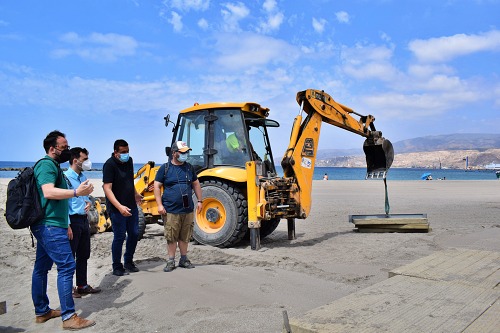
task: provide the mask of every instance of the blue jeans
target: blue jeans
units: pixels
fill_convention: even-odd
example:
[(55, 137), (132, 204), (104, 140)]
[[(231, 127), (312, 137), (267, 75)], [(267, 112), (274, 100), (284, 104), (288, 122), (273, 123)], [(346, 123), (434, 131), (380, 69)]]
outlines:
[(125, 263), (129, 263), (133, 262), (133, 258), (138, 240), (138, 210), (137, 206), (131, 207), (131, 216), (126, 217), (114, 209), (110, 211), (110, 216), (112, 224), (112, 229), (114, 236), (112, 243), (112, 252), (113, 270), (118, 269), (123, 269), (123, 266), (121, 262), (122, 249), (124, 241), (126, 240), (126, 249), (123, 258)]
[(49, 300), (47, 294), (48, 272), (55, 262), (58, 271), (57, 278), (57, 286), (60, 303), (62, 319), (63, 321), (69, 319), (75, 312), (74, 301), (72, 296), (73, 276), (75, 269), (75, 263), (67, 233), (67, 229), (63, 228), (38, 224), (31, 228), (33, 234), (37, 240), (36, 258), (32, 276), (32, 297), (35, 308), (35, 313), (37, 316), (46, 314), (51, 310), (49, 306)]

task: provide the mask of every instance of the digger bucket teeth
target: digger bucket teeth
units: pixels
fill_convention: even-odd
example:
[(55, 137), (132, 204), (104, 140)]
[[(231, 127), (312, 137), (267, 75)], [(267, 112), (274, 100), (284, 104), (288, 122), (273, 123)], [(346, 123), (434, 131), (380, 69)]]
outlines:
[(366, 179), (380, 178), (385, 179), (388, 170), (392, 164), (394, 157), (394, 150), (392, 144), (388, 139), (380, 138), (374, 141), (367, 138), (364, 143), (363, 148), (366, 158), (367, 166), (367, 170)]

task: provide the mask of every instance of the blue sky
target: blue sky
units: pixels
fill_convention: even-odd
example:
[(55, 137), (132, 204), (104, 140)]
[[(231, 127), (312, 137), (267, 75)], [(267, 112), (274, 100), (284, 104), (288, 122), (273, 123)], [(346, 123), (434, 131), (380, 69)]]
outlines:
[[(349, 106), (359, 113), (375, 115), (377, 129), (393, 142), (421, 136), (458, 133), (500, 133), (500, 0), (398, 1), (394, 0), (302, 1), (261, 0), (243, 1), (177, 0), (153, 1), (128, 0), (22, 1), (0, 0), (0, 108), (2, 119), (0, 126), (0, 160), (34, 161), (44, 154), (42, 140), (49, 131), (58, 129), (66, 133), (70, 146), (86, 146), (93, 162), (103, 162), (110, 156), (114, 139), (123, 138), (129, 142), (132, 156), (136, 162), (164, 161), (164, 147), (171, 141), (171, 128), (165, 129), (163, 118), (167, 113), (176, 118), (178, 111), (197, 103), (253, 101), (270, 108), (272, 118), (280, 121), (281, 127), (272, 131), (271, 136), (275, 158), (278, 163), (286, 148), (292, 122), (299, 109), (295, 99), (296, 92), (309, 88), (323, 89), (339, 102)], [(322, 128), (319, 149), (361, 148), (364, 138), (326, 124)]]

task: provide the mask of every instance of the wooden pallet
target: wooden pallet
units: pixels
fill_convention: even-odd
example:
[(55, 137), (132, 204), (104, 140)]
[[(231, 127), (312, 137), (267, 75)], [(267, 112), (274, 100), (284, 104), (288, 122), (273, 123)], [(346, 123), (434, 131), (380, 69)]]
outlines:
[(388, 216), (384, 214), (379, 214), (375, 215), (349, 215), (349, 222), (353, 223), (359, 232), (383, 233), (388, 232), (429, 232), (431, 229), (428, 222), (427, 214), (392, 214)]
[(388, 279), (322, 306), (311, 310), (299, 317), (290, 318), (288, 324), (291, 333), (415, 333), (428, 332), (451, 333), (498, 333), (500, 325), (500, 256), (499, 252), (473, 250), (465, 249), (449, 249), (440, 251), (402, 267), (392, 270)]

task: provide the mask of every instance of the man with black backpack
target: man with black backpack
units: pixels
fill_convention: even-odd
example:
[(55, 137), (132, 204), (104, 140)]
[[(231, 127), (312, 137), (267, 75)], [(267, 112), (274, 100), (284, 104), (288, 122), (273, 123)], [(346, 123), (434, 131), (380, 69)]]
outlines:
[[(75, 312), (74, 301), (72, 295), (73, 275), (75, 271), (75, 263), (68, 236), (68, 198), (89, 195), (93, 190), (93, 185), (87, 180), (74, 189), (69, 189), (60, 169), (60, 164), (68, 161), (71, 155), (67, 141), (64, 134), (58, 131), (51, 131), (42, 142), (47, 155), (35, 166), (34, 171), (42, 206), (45, 207), (45, 217), (31, 226), (31, 230), (37, 241), (36, 258), (32, 278), (32, 297), (35, 308), (36, 323), (43, 323), (55, 317), (62, 317), (64, 329), (76, 330), (92, 326), (96, 322), (79, 317)], [(47, 296), (47, 288), (48, 272), (55, 262), (58, 271), (57, 286), (61, 310), (54, 310), (49, 307), (49, 300)]]

